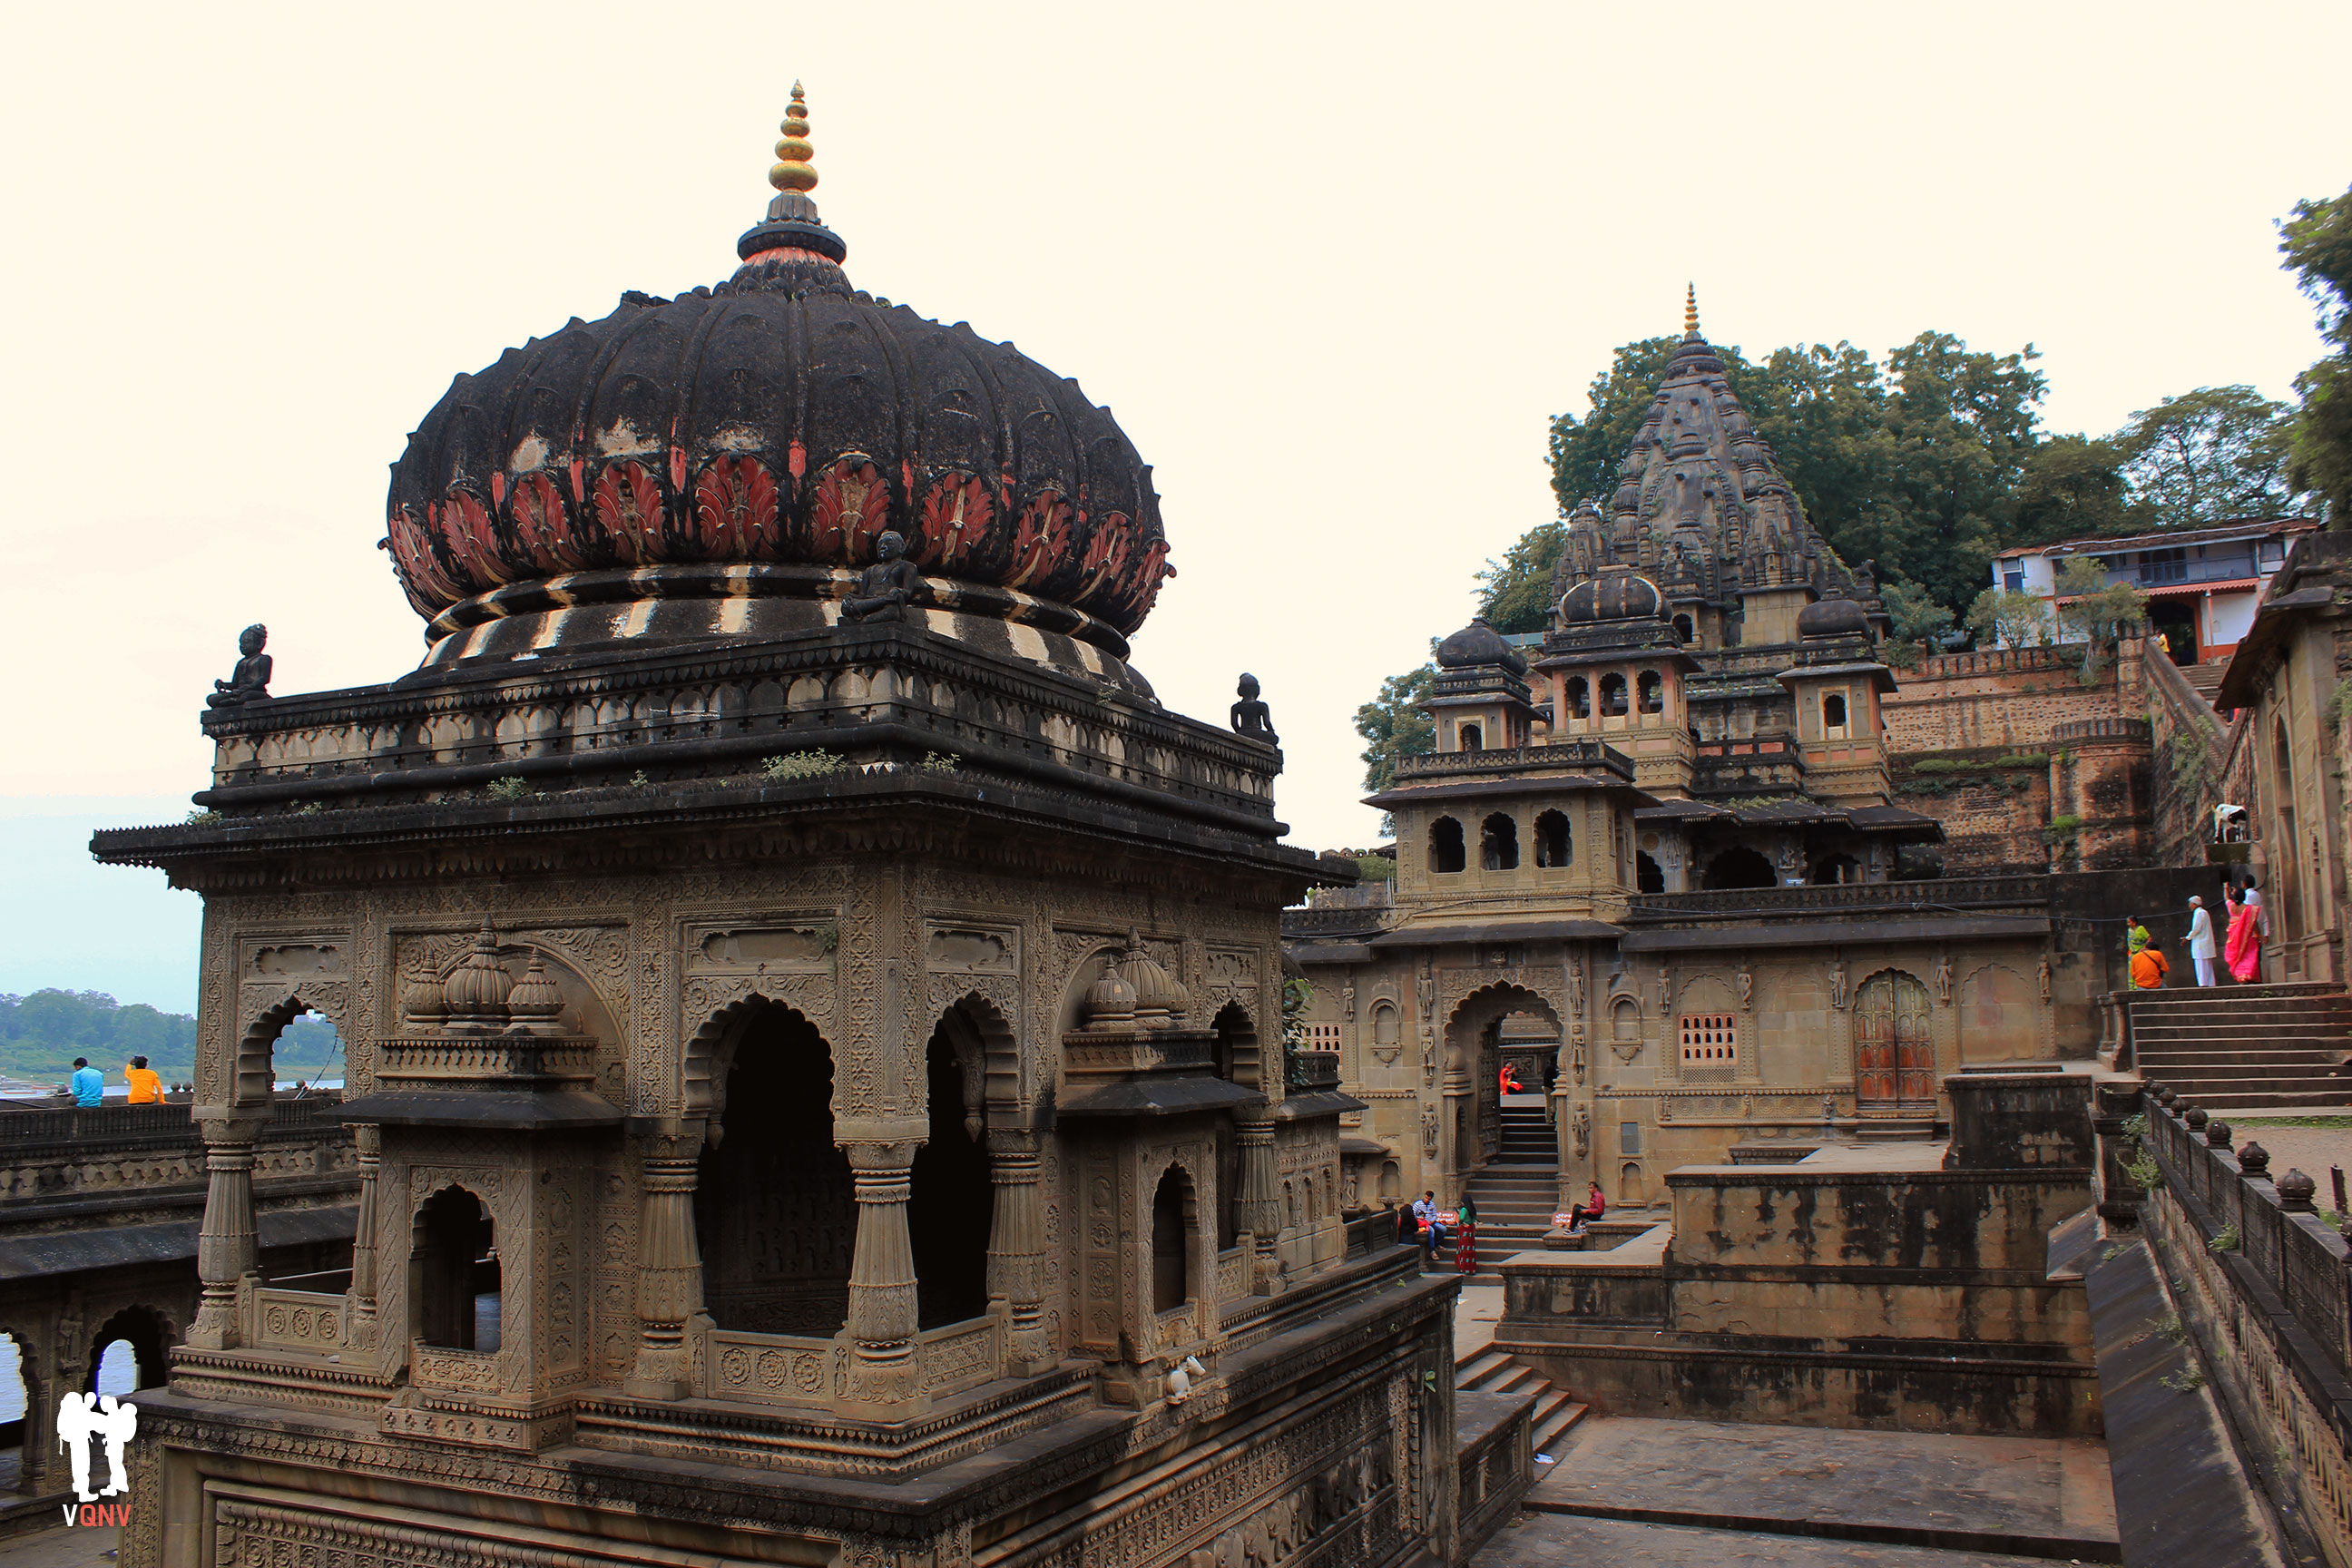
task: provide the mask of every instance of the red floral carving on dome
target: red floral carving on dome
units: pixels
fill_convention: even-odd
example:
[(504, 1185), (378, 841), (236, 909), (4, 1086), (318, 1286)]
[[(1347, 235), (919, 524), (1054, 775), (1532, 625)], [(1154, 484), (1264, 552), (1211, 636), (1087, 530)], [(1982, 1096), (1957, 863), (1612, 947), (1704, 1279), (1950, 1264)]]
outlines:
[(1038, 592), (1037, 582), (1065, 559), (1069, 543), (1074, 510), (1058, 491), (1044, 490), (1034, 496), (1021, 510), (1016, 525), (1012, 563), (1004, 581), (1007, 586)]
[(1153, 539), (1139, 549), (1134, 547), (1131, 531), (1115, 574), (1108, 574), (1082, 595), (1081, 603), (1092, 612), (1125, 629), (1139, 626), (1154, 604), (1160, 582), (1173, 572), (1164, 563), (1168, 547), (1164, 540)]
[(762, 463), (750, 457), (720, 458), (707, 465), (697, 477), (695, 487), (695, 521), (698, 545), (705, 553), (722, 559), (752, 560), (772, 557), (778, 543), (779, 499), (776, 482)]
[(525, 560), (553, 561), (567, 570), (578, 570), (590, 564), (571, 525), (569, 509), (554, 477), (539, 469), (519, 479), (507, 506), (516, 541)]
[(435, 523), (456, 566), (473, 581), (472, 593), (516, 580), (517, 574), (505, 559), (491, 510), (478, 497), (466, 490), (455, 490), (437, 505)]
[(1082, 559), (1080, 582), (1071, 600), (1082, 607), (1093, 608), (1113, 594), (1128, 574), (1135, 538), (1126, 515), (1111, 511), (1097, 518)]
[(434, 548), (434, 536), (428, 522), (419, 518), (414, 506), (404, 505), (394, 511), (388, 521), (389, 545), (401, 584), (413, 606), (429, 619), (444, 605), (464, 598), (474, 590), (445, 568), (440, 556)]
[(890, 490), (873, 460), (862, 453), (849, 453), (829, 464), (817, 486), (813, 507), (811, 547), (817, 560), (849, 564), (872, 558), (872, 541), (887, 529)]
[(624, 563), (634, 565), (653, 563), (666, 556), (663, 525), (664, 510), (658, 483), (641, 463), (629, 461), (608, 465), (600, 471), (590, 494), (596, 519)]
[(933, 481), (921, 503), (919, 539), (909, 550), (919, 564), (951, 575), (973, 557), (984, 540), (996, 510), (982, 480), (961, 472), (951, 472)]

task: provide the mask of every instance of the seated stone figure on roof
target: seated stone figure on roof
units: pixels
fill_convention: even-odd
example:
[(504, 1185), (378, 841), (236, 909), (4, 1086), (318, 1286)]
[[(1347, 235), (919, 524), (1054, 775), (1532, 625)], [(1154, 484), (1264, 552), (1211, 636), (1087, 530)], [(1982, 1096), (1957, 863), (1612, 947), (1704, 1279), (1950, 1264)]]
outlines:
[(267, 689), (272, 671), (272, 658), (263, 651), (267, 637), (266, 626), (256, 624), (246, 628), (239, 636), (240, 658), (228, 679), (215, 681), (215, 691), (206, 698), (207, 705), (214, 708), (236, 706), (268, 695)]
[(904, 539), (896, 531), (885, 531), (877, 541), (877, 559), (861, 572), (856, 593), (843, 604), (843, 619), (858, 623), (904, 620), (906, 608), (924, 597), (927, 591), (923, 579), (914, 563), (904, 559)]

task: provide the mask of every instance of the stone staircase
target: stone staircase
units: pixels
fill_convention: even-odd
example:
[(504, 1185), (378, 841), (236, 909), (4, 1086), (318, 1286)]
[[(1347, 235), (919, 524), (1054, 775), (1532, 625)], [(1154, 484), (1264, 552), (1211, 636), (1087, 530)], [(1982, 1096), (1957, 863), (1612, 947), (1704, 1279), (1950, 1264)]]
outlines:
[(1557, 1144), (1541, 1100), (1529, 1105), (1505, 1103), (1501, 1108), (1501, 1147), (1497, 1158), (1470, 1177), (1465, 1190), (1478, 1210), (1477, 1242), (1481, 1260), (1541, 1247), (1545, 1234), (1550, 1230), (1558, 1195)]
[(2187, 986), (2133, 993), (2126, 1000), (2134, 1068), (2147, 1081), (2170, 1085), (2190, 1104), (2219, 1113), (2264, 1107), (2340, 1108), (2352, 1104), (2352, 1076), (2336, 1070), (2352, 1050), (2352, 997), (2332, 983), (2312, 982), (2206, 987)]
[[(1491, 1348), (1480, 1348), (1456, 1360), (1457, 1390), (1467, 1392), (1534, 1394), (1538, 1400), (1531, 1424), (1534, 1454), (1558, 1457), (1551, 1447), (1587, 1415), (1589, 1407), (1532, 1369)], [(1552, 1467), (1538, 1466), (1536, 1479), (1539, 1482)]]
[(2228, 668), (2228, 660), (2179, 667), (2179, 672), (2189, 685), (2210, 707)]

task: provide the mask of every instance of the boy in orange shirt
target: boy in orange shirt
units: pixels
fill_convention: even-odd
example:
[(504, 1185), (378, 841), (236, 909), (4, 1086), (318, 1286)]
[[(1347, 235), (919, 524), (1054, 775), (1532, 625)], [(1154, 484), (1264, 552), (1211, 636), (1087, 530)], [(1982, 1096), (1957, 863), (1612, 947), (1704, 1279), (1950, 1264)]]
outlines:
[(2131, 957), (2130, 971), (2134, 987), (2140, 989), (2154, 989), (2162, 987), (2168, 966), (2154, 944), (2150, 943), (2136, 952)]
[(163, 1090), (160, 1075), (148, 1068), (148, 1058), (142, 1055), (134, 1057), (124, 1070), (129, 1088), (128, 1104), (157, 1104), (163, 1102)]

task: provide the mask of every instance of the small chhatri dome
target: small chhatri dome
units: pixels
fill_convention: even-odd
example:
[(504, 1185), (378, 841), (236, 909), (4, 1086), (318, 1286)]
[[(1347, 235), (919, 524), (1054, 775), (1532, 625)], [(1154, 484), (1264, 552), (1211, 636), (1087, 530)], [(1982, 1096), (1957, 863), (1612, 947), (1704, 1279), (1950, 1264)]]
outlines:
[(1069, 381), (1003, 344), (856, 290), (842, 269), (847, 246), (818, 216), (806, 96), (796, 87), (777, 142), (765, 217), (738, 240), (739, 267), (726, 281), (663, 299), (632, 291), (601, 321), (574, 320), (456, 381), (414, 432), (392, 472), (384, 546), (411, 605), (429, 622), (427, 665), (555, 656), (578, 648), (765, 637), (827, 628), (887, 531), (932, 585), (919, 623), (937, 633), (1150, 695), (1123, 659), (1171, 569), (1151, 473), (1112, 416)]
[(1856, 635), (1867, 637), (1871, 629), (1866, 611), (1861, 604), (1840, 592), (1804, 606), (1799, 613), (1796, 623), (1799, 636), (1803, 638), (1823, 638)]
[(1657, 585), (1646, 577), (1622, 566), (1608, 566), (1593, 578), (1577, 584), (1563, 595), (1558, 609), (1562, 624), (1662, 617), (1666, 603)]
[(1475, 666), (1500, 665), (1523, 674), (1527, 662), (1481, 616), (1440, 643), (1435, 653), (1436, 663), (1443, 668), (1460, 668)]

